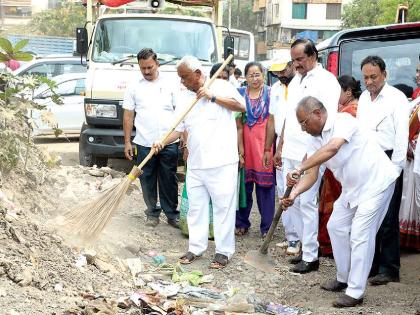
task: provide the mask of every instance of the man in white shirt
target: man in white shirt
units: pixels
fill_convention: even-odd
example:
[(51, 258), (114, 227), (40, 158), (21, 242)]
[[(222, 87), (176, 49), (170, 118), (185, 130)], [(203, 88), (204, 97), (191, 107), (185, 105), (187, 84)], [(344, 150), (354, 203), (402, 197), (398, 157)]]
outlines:
[[(284, 177), (299, 164), (305, 156), (307, 151), (307, 142), (310, 137), (307, 133), (303, 131), (296, 120), (296, 106), (304, 96), (312, 96), (318, 98), (324, 105), (330, 116), (336, 114), (338, 109), (338, 102), (341, 90), (340, 86), (334, 75), (324, 69), (317, 63), (318, 53), (313, 42), (306, 39), (298, 39), (291, 45), (291, 57), (296, 70), (296, 74), (288, 86), (288, 99), (286, 107), (286, 113), (283, 142), (282, 147), (278, 148), (277, 154), (281, 154)], [(295, 229), (302, 243), (302, 255), (290, 260), (291, 264), (297, 264), (291, 271), (299, 273), (305, 273), (318, 270), (319, 266), (318, 255), (318, 231), (319, 219), (317, 202), (321, 176), (319, 176), (317, 182), (307, 191), (300, 196), (293, 206), (288, 209)]]
[(365, 127), (371, 131), (371, 135), (376, 139), (383, 151), (387, 153), (399, 175), (387, 214), (378, 232), (376, 243), (375, 255), (370, 276), (373, 277), (368, 281), (373, 285), (381, 285), (392, 281), (399, 282), (400, 259), (399, 222), (399, 211), (402, 193), (403, 176), (402, 171), (405, 165), (408, 143), (409, 105), (406, 97), (402, 92), (386, 83), (386, 66), (384, 60), (377, 56), (368, 56), (361, 62), (361, 68), (366, 88), (359, 98), (357, 117)]
[[(137, 58), (142, 76), (127, 88), (123, 102), (124, 114), (123, 123), (125, 146), (124, 152), (127, 159), (132, 161), (134, 154), (131, 136), (133, 121), (135, 116), (136, 135), (133, 141), (137, 150), (137, 162), (140, 163), (150, 151), (154, 141), (165, 134), (175, 119), (175, 96), (174, 82), (164, 77), (158, 71), (159, 64), (156, 53), (151, 49), (145, 48), (138, 53)], [(178, 156), (178, 143), (171, 143), (158, 155), (151, 158), (149, 162), (143, 167), (143, 173), (140, 178), (144, 201), (147, 207), (146, 213), (147, 217), (146, 225), (154, 227), (159, 224), (159, 217), (162, 209), (166, 216), (168, 224), (174, 227), (179, 228), (178, 193), (178, 187), (176, 175)], [(160, 207), (157, 202), (157, 190), (159, 190)]]
[(238, 88), (240, 87), (240, 83), (236, 77), (235, 75), (236, 65), (233, 63), (232, 63), (228, 66), (229, 68), (229, 81), (234, 87)]
[[(269, 69), (279, 80), (272, 85), (270, 92), (270, 100), (269, 117), (266, 128), (266, 133), (265, 150), (263, 158), (263, 165), (267, 168), (270, 164), (270, 153), (274, 141), (275, 135), (277, 135), (276, 144), (276, 148), (280, 148), (280, 152), (277, 151), (273, 158), (276, 169), (276, 178), (277, 192), (280, 199), (283, 195), (285, 182), (281, 168), (281, 151), (284, 129), (284, 124), (286, 113), (286, 105), (288, 97), (288, 86), (295, 74), (295, 70), (293, 66), (293, 62), (288, 60), (275, 60)], [(276, 245), (282, 248), (286, 248), (287, 255), (295, 255), (300, 253), (301, 247), (298, 234), (295, 230), (289, 211), (284, 211), (281, 217), (285, 232), (286, 241)]]
[[(342, 184), (342, 192), (339, 198), (334, 204), (334, 210), (327, 225), (332, 245), (334, 257), (337, 268), (337, 279), (325, 283), (320, 287), (329, 291), (340, 291), (347, 288), (345, 293), (332, 303), (334, 307), (352, 307), (362, 303), (368, 275), (373, 259), (376, 234), (386, 213), (394, 188), (398, 172), (373, 138), (367, 136), (367, 132), (359, 127), (359, 122), (348, 113), (339, 113), (331, 116), (319, 100), (310, 96), (304, 98), (300, 101), (296, 112), (296, 116), (301, 128), (311, 135), (308, 145), (308, 158), (288, 174), (286, 183), (290, 186), (295, 185), (289, 197), (282, 201), (284, 206), (291, 206), (298, 196), (312, 187), (318, 180), (320, 166), (324, 164), (331, 170), (335, 177)], [(295, 180), (296, 176), (301, 176), (300, 180)]]
[(188, 131), (188, 170), (186, 179), (189, 202), (189, 208), (187, 219), (189, 234), (189, 248), (187, 253), (180, 258), (180, 264), (190, 264), (204, 253), (208, 246), (209, 212), (208, 205), (211, 197), (213, 209), (213, 222), (216, 253), (210, 267), (217, 269), (224, 268), (235, 251), (235, 244), (234, 235), (235, 225), (238, 164), (237, 133), (234, 111), (245, 112), (245, 101), (236, 89), (228, 82), (217, 78), (209, 88), (202, 87), (207, 79), (203, 71), (201, 64), (197, 58), (190, 56), (184, 56), (177, 65), (177, 71), (182, 83), (187, 89), (180, 97), (176, 108), (177, 116), (180, 116), (195, 98), (200, 99), (171, 135), (165, 143), (155, 142), (154, 147), (158, 152), (167, 144), (179, 138), (184, 131)]

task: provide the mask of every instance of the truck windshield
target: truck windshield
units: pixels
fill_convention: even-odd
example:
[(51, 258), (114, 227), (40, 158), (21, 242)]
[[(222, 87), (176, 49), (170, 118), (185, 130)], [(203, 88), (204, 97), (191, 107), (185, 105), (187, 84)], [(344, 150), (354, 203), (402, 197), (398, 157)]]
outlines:
[(161, 58), (169, 60), (187, 55), (191, 55), (195, 56), (199, 59), (213, 63), (217, 61), (217, 54), (215, 42), (216, 38), (211, 24), (199, 21), (191, 21), (170, 19), (142, 18), (126, 18), (124, 19), (113, 19), (103, 20), (98, 23), (95, 34), (92, 59), (96, 62), (114, 62), (130, 55), (136, 55), (143, 48), (151, 48), (158, 53)]

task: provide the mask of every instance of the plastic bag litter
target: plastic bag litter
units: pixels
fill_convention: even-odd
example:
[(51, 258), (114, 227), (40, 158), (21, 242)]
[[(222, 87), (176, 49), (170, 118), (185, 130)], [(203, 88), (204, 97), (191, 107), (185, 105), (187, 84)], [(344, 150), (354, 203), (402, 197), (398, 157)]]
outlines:
[(184, 286), (186, 287), (180, 289), (179, 293), (183, 294), (186, 297), (192, 298), (191, 297), (205, 300), (225, 300), (225, 299), (224, 295), (204, 288), (191, 286)]
[(267, 305), (267, 307), (266, 312), (270, 314), (279, 315), (298, 315), (299, 311), (297, 308), (286, 306), (284, 305), (271, 302)]
[(172, 281), (175, 282), (187, 282), (191, 285), (193, 286), (197, 286), (202, 283), (203, 274), (201, 271), (193, 270), (195, 271), (187, 272), (180, 272), (174, 271), (173, 275), (172, 276)]
[(156, 291), (160, 294), (166, 297), (171, 297), (177, 295), (180, 289), (180, 285), (179, 284), (175, 284), (171, 282), (163, 281), (159, 281), (157, 282), (152, 282), (147, 284), (149, 287)]

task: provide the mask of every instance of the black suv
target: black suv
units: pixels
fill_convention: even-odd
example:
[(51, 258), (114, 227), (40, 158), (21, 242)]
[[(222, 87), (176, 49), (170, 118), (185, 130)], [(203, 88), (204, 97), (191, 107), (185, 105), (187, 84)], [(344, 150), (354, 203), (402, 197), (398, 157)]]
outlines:
[(318, 44), (317, 48), (319, 52), (319, 61), (329, 71), (338, 76), (347, 74), (353, 76), (363, 84), (362, 75), (360, 68), (361, 61), (369, 55), (377, 55), (385, 60), (387, 71), (387, 82), (391, 85), (405, 85), (411, 88), (416, 88), (415, 73), (417, 65), (419, 61), (420, 47), (420, 22), (408, 23), (351, 29), (340, 31), (330, 38)]

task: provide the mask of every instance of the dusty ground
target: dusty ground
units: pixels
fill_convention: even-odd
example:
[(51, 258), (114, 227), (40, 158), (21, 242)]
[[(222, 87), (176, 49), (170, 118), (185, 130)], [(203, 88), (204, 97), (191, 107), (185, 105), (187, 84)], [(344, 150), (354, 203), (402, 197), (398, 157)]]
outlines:
[[(73, 207), (98, 194), (97, 188), (109, 179), (91, 176), (86, 169), (77, 166), (77, 139), (70, 141), (45, 140), (38, 144), (62, 155), (62, 166), (47, 173), (42, 184), (26, 179), (20, 174), (10, 174), (1, 178), (0, 190), (3, 194), (0, 204), (9, 208), (6, 217), (0, 215), (0, 314), (64, 314), (78, 314), (83, 306), (87, 311), (97, 300), (90, 300), (101, 295), (111, 300), (128, 297), (137, 290), (123, 261), (128, 258), (140, 258), (145, 265), (153, 263), (147, 255), (152, 250), (164, 256), (169, 263), (175, 263), (177, 258), (187, 249), (188, 240), (177, 230), (167, 225), (163, 217), (160, 225), (153, 229), (145, 226), (144, 205), (138, 184), (132, 187), (108, 227), (96, 242), (89, 244), (80, 243), (68, 234), (61, 233), (60, 216)], [(334, 277), (335, 271), (333, 259), (321, 258), (320, 271), (303, 276), (290, 273), (287, 258), (274, 244), (282, 240), (282, 230), (277, 231), (269, 253), (274, 257), (277, 270), (274, 274), (258, 271), (244, 262), (243, 258), (250, 249), (257, 249), (262, 242), (259, 236), (257, 211), (253, 211), (252, 219), (255, 223), (248, 235), (237, 239), (237, 252), (227, 268), (221, 271), (215, 271), (208, 268), (214, 249), (214, 243), (210, 241), (208, 252), (187, 269), (200, 271), (214, 276), (214, 280), (206, 286), (218, 291), (223, 291), (233, 288), (262, 302), (274, 302), (298, 308), (301, 314), (416, 314), (416, 310), (420, 310), (420, 255), (404, 253), (401, 260), (401, 282), (381, 287), (368, 287), (364, 304), (351, 310), (338, 310), (331, 307), (331, 301), (339, 295), (319, 290), (319, 283)], [(97, 251), (95, 262), (79, 268), (75, 262), (86, 249)], [(128, 168), (120, 161), (110, 161), (119, 171)], [(136, 314), (133, 308), (128, 310), (118, 309), (121, 314)]]

